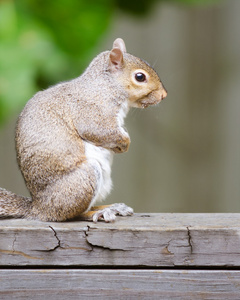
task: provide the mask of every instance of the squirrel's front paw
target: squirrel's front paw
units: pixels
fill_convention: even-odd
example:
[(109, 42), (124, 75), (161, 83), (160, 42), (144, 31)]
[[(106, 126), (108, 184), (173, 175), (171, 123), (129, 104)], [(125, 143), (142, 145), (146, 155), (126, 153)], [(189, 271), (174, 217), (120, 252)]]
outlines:
[(116, 145), (111, 149), (116, 153), (122, 153), (127, 152), (130, 144), (130, 138), (127, 132), (125, 132), (125, 135), (121, 135), (119, 139), (116, 140)]
[(93, 216), (93, 222), (96, 223), (99, 219), (103, 219), (106, 222), (112, 222), (116, 219), (116, 215), (126, 216), (134, 214), (133, 213), (133, 209), (123, 203), (115, 203), (110, 206), (96, 212)]

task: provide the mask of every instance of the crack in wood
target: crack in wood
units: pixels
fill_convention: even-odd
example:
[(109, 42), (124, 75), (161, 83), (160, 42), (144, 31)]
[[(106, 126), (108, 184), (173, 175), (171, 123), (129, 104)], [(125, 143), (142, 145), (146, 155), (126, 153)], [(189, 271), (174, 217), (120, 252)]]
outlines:
[(57, 240), (58, 243), (57, 244), (54, 248), (47, 250), (50, 251), (54, 251), (58, 248), (61, 248), (61, 242), (57, 235), (57, 233), (52, 226), (49, 226), (49, 228), (53, 231), (54, 235)]
[(130, 250), (119, 248), (112, 247), (103, 245), (97, 243), (93, 243), (93, 242), (89, 240), (89, 238), (88, 231), (89, 233), (91, 228), (90, 225), (87, 225), (87, 230), (84, 231), (86, 239), (87, 244), (89, 245), (91, 249), (90, 251), (92, 251), (96, 248), (110, 251), (130, 251)]
[(21, 251), (19, 251), (15, 250), (15, 244), (17, 239), (17, 235), (15, 233), (14, 238), (12, 245), (12, 250), (6, 250), (0, 249), (0, 253), (12, 255), (19, 255), (24, 257), (28, 259), (38, 259), (42, 260), (44, 258), (40, 258), (32, 256), (31, 256)]
[(61, 242), (57, 235), (57, 233), (52, 226), (49, 226), (49, 228), (53, 231), (54, 235), (54, 236), (57, 240), (57, 245), (54, 247), (50, 249), (32, 250), (34, 251), (41, 252), (50, 252), (54, 251), (59, 248), (63, 248), (61, 246)]
[(93, 251), (93, 245), (88, 241), (87, 236), (88, 238), (88, 233), (86, 233), (90, 230), (90, 226), (88, 224), (86, 228), (83, 229), (85, 229), (84, 232), (86, 240), (86, 243), (89, 245), (90, 249), (89, 251)]
[(191, 252), (192, 255), (193, 251), (192, 239), (189, 227), (187, 225), (186, 229), (187, 228), (188, 242)]
[(161, 253), (165, 255), (174, 255), (174, 253), (172, 253), (169, 249), (169, 243), (162, 249)]

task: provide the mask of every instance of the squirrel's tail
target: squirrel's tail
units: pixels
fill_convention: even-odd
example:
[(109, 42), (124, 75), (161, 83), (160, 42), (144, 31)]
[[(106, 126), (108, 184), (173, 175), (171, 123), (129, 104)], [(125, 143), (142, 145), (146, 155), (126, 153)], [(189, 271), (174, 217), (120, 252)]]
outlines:
[(0, 218), (19, 218), (26, 217), (28, 214), (31, 206), (32, 200), (30, 197), (27, 197), (19, 196), (13, 193), (2, 188), (0, 188)]

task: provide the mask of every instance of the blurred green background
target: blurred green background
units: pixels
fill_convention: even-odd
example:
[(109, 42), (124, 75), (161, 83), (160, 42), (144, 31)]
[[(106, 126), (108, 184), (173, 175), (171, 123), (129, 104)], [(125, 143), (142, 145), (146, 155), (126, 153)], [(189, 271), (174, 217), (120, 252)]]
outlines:
[(168, 91), (168, 97), (159, 106), (145, 110), (131, 109), (126, 122), (132, 142), (129, 152), (122, 155), (115, 155), (113, 170), (114, 189), (105, 203), (125, 202), (137, 211), (154, 212), (240, 212), (240, 88), (240, 43), (239, 34), (240, 22), (238, 14), (240, 10), (240, 1), (236, 0), (177, 0), (167, 1), (153, 0), (149, 1), (107, 0), (92, 1), (80, 0), (39, 1), (21, 0), (16, 1), (2, 0), (0, 4), (0, 186), (20, 194), (28, 194), (16, 162), (14, 144), (14, 128), (17, 116), (26, 102), (37, 91), (59, 82), (79, 76), (94, 56), (100, 52), (111, 48), (113, 40), (117, 37), (123, 37), (129, 52), (146, 60), (156, 69)]

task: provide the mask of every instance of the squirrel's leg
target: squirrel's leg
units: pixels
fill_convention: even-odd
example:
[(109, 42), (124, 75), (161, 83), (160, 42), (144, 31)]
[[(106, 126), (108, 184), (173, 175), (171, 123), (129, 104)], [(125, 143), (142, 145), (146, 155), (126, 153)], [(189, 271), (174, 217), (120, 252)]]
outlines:
[(117, 216), (115, 215), (128, 216), (133, 214), (133, 209), (123, 203), (114, 203), (116, 204), (97, 206), (93, 207), (88, 211), (82, 214), (81, 215), (81, 219), (87, 220), (91, 220), (96, 223), (99, 219), (104, 219), (106, 223), (107, 222), (113, 222)]
[(43, 221), (64, 221), (76, 218), (89, 209), (90, 206), (98, 191), (98, 177), (100, 176), (98, 170), (94, 165), (87, 163), (83, 163), (60, 177), (53, 182), (48, 184), (45, 188), (37, 192), (37, 194), (33, 195), (32, 208), (27, 218), (39, 219)]
[(89, 161), (82, 164), (75, 169), (59, 178), (54, 183), (50, 184), (43, 190), (39, 191), (36, 197), (33, 197), (32, 205), (29, 215), (26, 217), (37, 219), (44, 221), (64, 221), (79, 218), (82, 220), (92, 220), (96, 223), (99, 219), (103, 219), (107, 222), (110, 222), (114, 220), (116, 215), (121, 215), (125, 216), (133, 213), (133, 210), (124, 204), (115, 204), (107, 206), (95, 208), (94, 212), (91, 209), (92, 205), (97, 201), (102, 199), (110, 192), (111, 186), (108, 180), (104, 179), (103, 171), (100, 164), (94, 160)]

